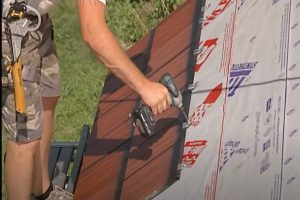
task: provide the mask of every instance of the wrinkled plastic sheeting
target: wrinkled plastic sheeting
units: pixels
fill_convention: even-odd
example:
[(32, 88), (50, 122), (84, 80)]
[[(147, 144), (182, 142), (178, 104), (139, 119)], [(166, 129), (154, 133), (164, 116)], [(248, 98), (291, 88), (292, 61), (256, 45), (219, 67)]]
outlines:
[(299, 200), (300, 191), (300, 71), (300, 0), (212, 0), (206, 2), (202, 27), (201, 35), (199, 39), (199, 48), (195, 50), (194, 83), (199, 82), (198, 87), (194, 89), (192, 94), (189, 115), (192, 125), (187, 130), (182, 161), (183, 167), (180, 178), (177, 182), (158, 195), (154, 200), (164, 200), (168, 199), (177, 200), (212, 200), (216, 199), (233, 200), (237, 199), (250, 200), (256, 199), (285, 200)]

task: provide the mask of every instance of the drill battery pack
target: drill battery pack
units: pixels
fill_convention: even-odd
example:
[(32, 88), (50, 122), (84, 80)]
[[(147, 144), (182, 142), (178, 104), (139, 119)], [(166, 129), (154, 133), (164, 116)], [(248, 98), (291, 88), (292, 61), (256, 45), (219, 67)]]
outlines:
[(151, 109), (148, 105), (144, 104), (132, 112), (131, 117), (133, 121), (134, 126), (137, 127), (142, 137), (148, 138), (154, 135), (155, 121)]

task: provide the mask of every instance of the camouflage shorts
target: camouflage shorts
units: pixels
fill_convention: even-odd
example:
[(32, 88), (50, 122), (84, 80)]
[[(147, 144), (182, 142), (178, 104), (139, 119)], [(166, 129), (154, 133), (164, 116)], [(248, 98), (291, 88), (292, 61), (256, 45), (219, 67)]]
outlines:
[[(60, 96), (61, 90), (59, 71), (59, 67), (55, 49), (55, 45), (53, 39), (53, 30), (51, 21), (47, 14), (46, 16), (42, 16), (42, 23), (38, 31), (27, 34), (24, 39), (21, 51), (21, 60), (23, 65), (23, 69), (22, 73), (23, 77), (26, 105), (26, 111), (28, 119), (26, 123), (16, 123), (14, 92), (12, 87), (2, 88), (2, 123), (6, 129), (10, 140), (19, 143), (26, 143), (41, 138), (43, 126), (43, 114), (42, 97), (56, 97)], [(2, 55), (10, 57), (10, 50), (3, 28), (2, 31)], [(28, 76), (25, 71), (30, 72), (35, 76)]]

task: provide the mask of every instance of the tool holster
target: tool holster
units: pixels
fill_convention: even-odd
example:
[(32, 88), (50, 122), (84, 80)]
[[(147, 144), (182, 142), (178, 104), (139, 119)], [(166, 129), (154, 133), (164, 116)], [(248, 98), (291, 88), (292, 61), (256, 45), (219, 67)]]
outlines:
[[(28, 32), (32, 32), (38, 30), (41, 23), (41, 17), (37, 10), (31, 7), (24, 1), (20, 2), (16, 1), (10, 4), (7, 13), (6, 17), (2, 18), (4, 22), (5, 28), (4, 30), (6, 38), (7, 39), (10, 51), (10, 55), (2, 55), (2, 86), (7, 87), (12, 83), (14, 92), (16, 113), (16, 122), (26, 122), (27, 120), (26, 108), (25, 95), (24, 89), (23, 80), (35, 81), (38, 77), (38, 73), (34, 70), (24, 67), (21, 60), (21, 53), (22, 43), (24, 38)], [(37, 19), (37, 24), (34, 25), (30, 24), (30, 20), (27, 19), (29, 11), (36, 13)], [(3, 35), (3, 29), (2, 32)]]

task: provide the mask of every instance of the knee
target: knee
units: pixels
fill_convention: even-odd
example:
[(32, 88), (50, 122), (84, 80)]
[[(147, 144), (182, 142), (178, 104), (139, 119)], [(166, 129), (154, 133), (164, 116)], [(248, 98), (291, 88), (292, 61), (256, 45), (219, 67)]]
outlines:
[(23, 144), (18, 144), (11, 142), (9, 142), (7, 152), (7, 157), (9, 157), (14, 160), (20, 162), (27, 162), (30, 160), (34, 159), (35, 154), (39, 145), (40, 140), (36, 140), (31, 142)]
[(24, 144), (21, 144), (22, 147), (20, 147), (23, 151), (27, 152), (26, 151), (30, 154), (35, 154), (35, 152), (36, 152), (40, 142), (40, 140), (36, 140), (32, 141), (28, 143)]

